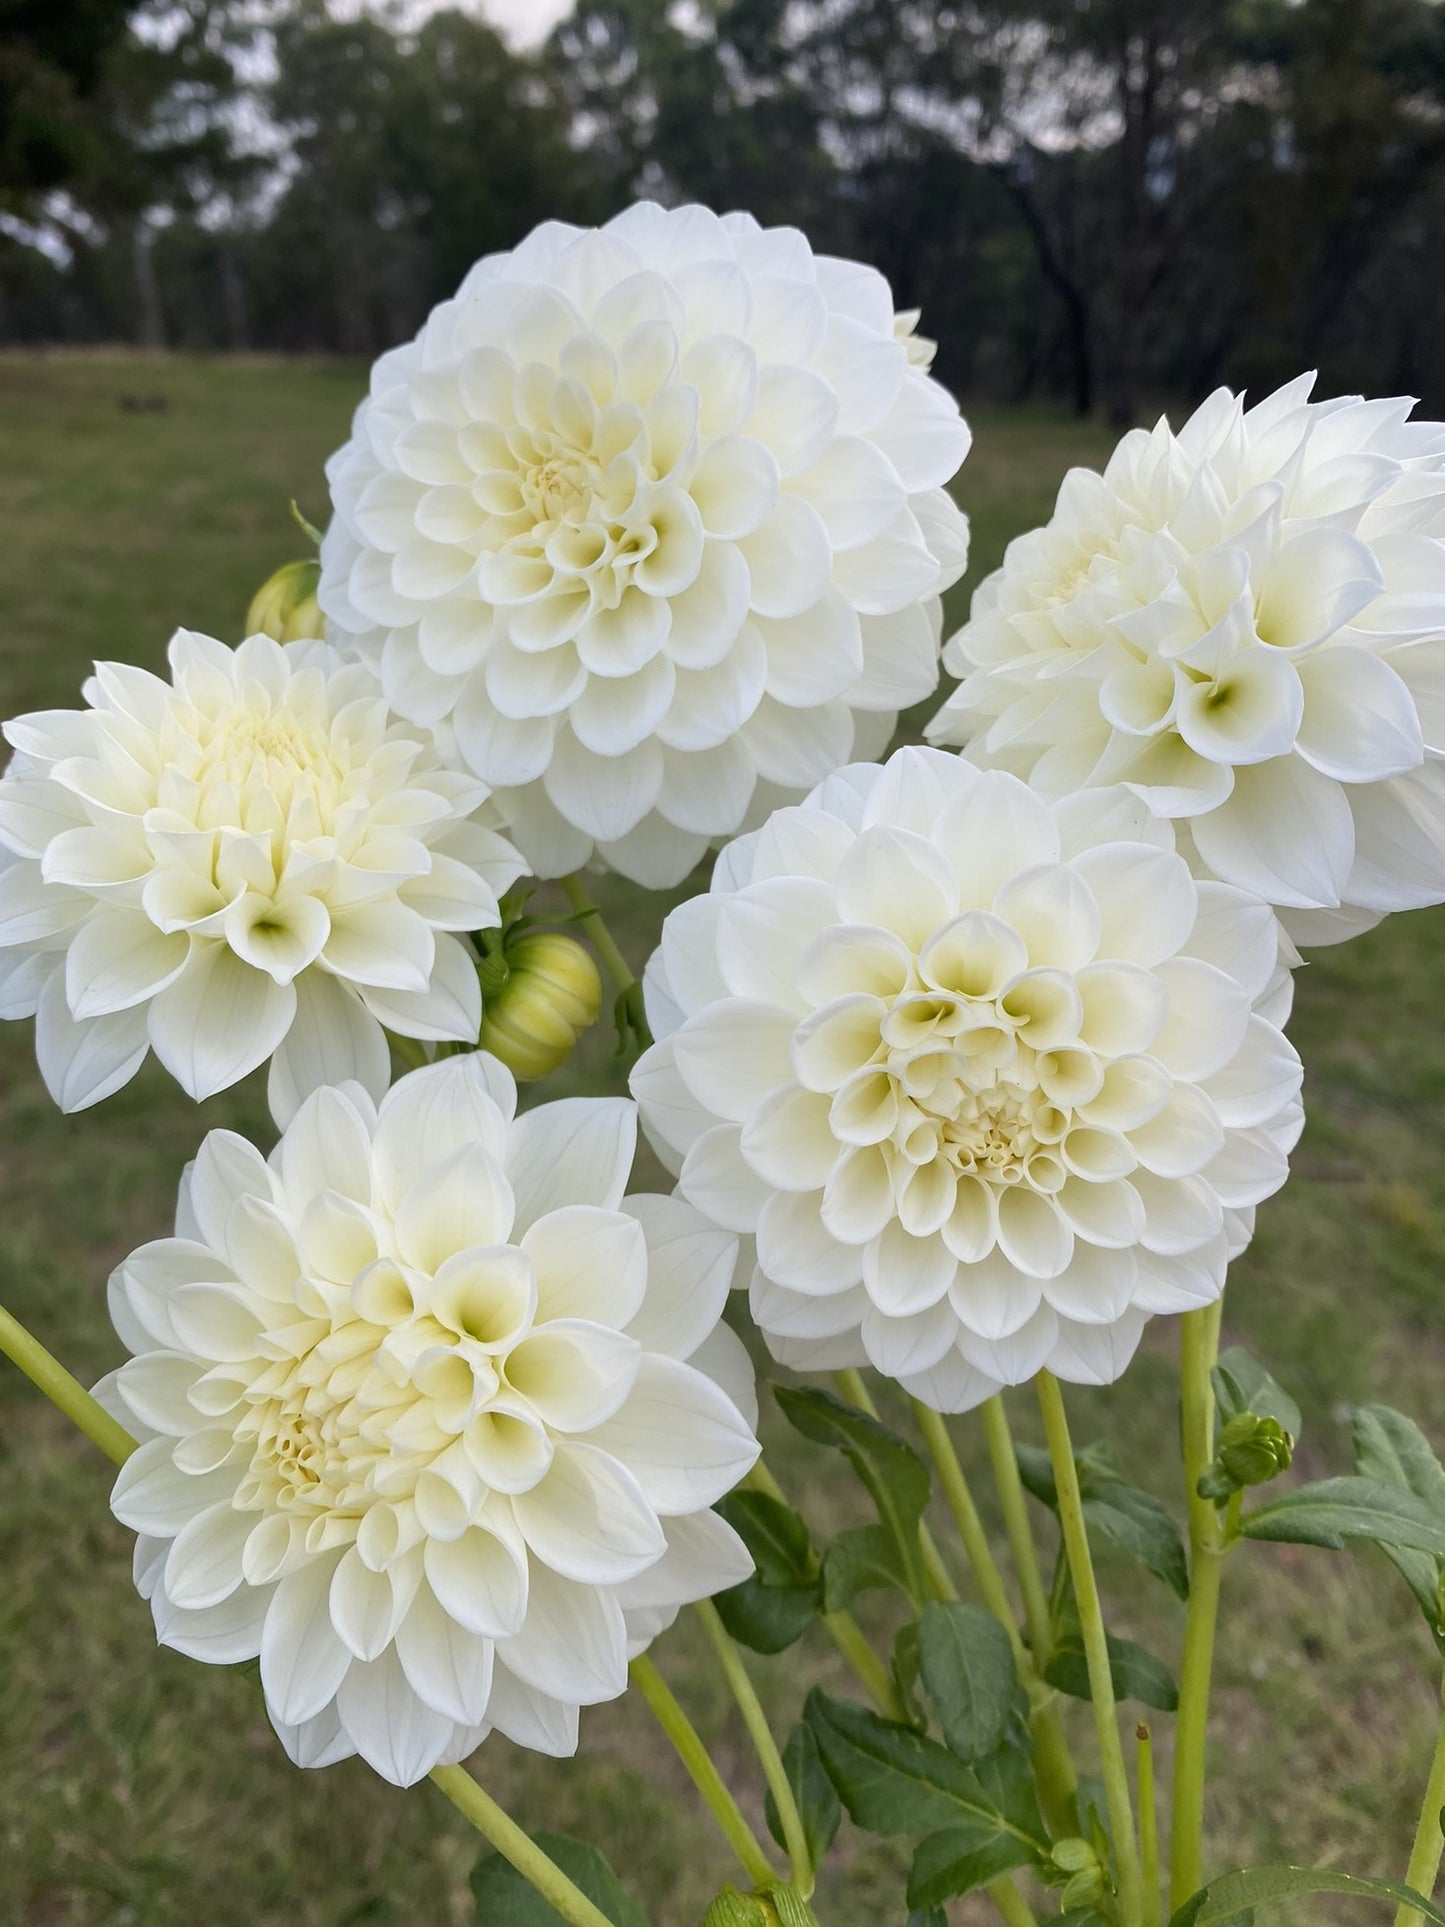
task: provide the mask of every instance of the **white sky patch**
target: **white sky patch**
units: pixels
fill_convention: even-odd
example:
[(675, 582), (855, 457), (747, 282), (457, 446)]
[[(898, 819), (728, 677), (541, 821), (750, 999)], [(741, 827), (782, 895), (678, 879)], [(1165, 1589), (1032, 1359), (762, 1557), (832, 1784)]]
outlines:
[(574, 0), (461, 0), (462, 10), (478, 12), (500, 29), (511, 44), (518, 47), (535, 46), (544, 40), (553, 27), (573, 10)]

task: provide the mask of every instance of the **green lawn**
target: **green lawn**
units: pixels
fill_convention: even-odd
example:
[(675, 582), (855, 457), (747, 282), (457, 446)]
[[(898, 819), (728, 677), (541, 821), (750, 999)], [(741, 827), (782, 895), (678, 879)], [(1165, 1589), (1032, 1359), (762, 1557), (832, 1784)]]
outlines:
[[(478, 1842), (433, 1791), (389, 1789), (357, 1763), (302, 1777), (284, 1761), (246, 1680), (155, 1650), (149, 1615), (130, 1589), (128, 1536), (109, 1520), (105, 1465), (15, 1374), (0, 1372), (0, 1921), (52, 1927), (442, 1926), (471, 1918), (465, 1879)], [(156, 664), (178, 622), (234, 640), (252, 587), (299, 546), (285, 502), (323, 517), (322, 458), (343, 436), (362, 378), (351, 366), (0, 358), (0, 713), (69, 702), (94, 656)], [(1308, 1069), (1309, 1126), (1288, 1191), (1265, 1208), (1255, 1249), (1238, 1265), (1226, 1316), (1229, 1340), (1256, 1345), (1307, 1408), (1302, 1474), (1346, 1468), (1349, 1405), (1384, 1396), (1437, 1427), (1445, 1348), (1438, 1308), (1445, 1237), (1445, 1034), (1440, 1015), (1442, 913), (1401, 918), (1302, 973), (1295, 1035)], [(1228, 1571), (1211, 1818), (1217, 1864), (1284, 1857), (1400, 1876), (1436, 1716), (1434, 1652), (1390, 1572), (1367, 1559), (1258, 1547)], [(131, 1246), (165, 1231), (177, 1175), (205, 1127), (232, 1123), (265, 1141), (269, 1125), (256, 1087), (192, 1110), (172, 1085), (150, 1073), (96, 1111), (68, 1121), (55, 1114), (34, 1072), (28, 1026), (0, 1034), (0, 1295), (84, 1378), (116, 1361), (102, 1296), (107, 1271)], [(692, 1927), (729, 1868), (638, 1704), (630, 1700), (587, 1717), (582, 1758), (557, 1766), (491, 1741), (476, 1762), (483, 1779), (526, 1825), (576, 1831), (604, 1845), (663, 1927)], [(984, 417), (958, 493), (974, 514), (979, 564), (992, 565), (1010, 533), (1044, 516), (1064, 468), (1106, 452), (1100, 430), (1034, 414)], [(1140, 1481), (1178, 1495), (1170, 1329), (1159, 1325), (1121, 1387), (1073, 1400), (1078, 1434), (1110, 1433)], [(818, 1896), (823, 1927), (902, 1927), (897, 1853), (844, 1831)], [(656, 1652), (755, 1815), (761, 1808), (741, 1738), (684, 1627)], [(1170, 1596), (1105, 1561), (1115, 1626), (1176, 1660), (1182, 1616)], [(769, 1457), (825, 1529), (857, 1513), (856, 1495), (769, 1423)], [(758, 1664), (770, 1706), (790, 1718), (805, 1674), (843, 1687), (830, 1649), (811, 1635), (803, 1654)], [(656, 929), (656, 909), (614, 891), (617, 925), (640, 963)], [(576, 1089), (610, 1072), (601, 1034), (558, 1086)], [(1313, 1924), (1362, 1918), (1320, 1903), (1293, 1918)], [(956, 1427), (971, 1466), (981, 1457), (974, 1426)], [(991, 1914), (959, 1905), (955, 1927)]]

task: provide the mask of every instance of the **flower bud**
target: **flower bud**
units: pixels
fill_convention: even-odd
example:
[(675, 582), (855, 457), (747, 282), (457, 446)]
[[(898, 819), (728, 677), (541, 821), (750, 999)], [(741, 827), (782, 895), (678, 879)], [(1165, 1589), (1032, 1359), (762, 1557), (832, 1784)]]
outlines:
[(1199, 1481), (1199, 1492), (1204, 1498), (1225, 1499), (1246, 1487), (1266, 1483), (1291, 1466), (1294, 1439), (1275, 1419), (1245, 1412), (1232, 1416), (1221, 1429), (1215, 1460)]
[(1060, 1876), (1064, 1876), (1060, 1905), (1066, 1913), (1076, 1907), (1090, 1905), (1102, 1896), (1106, 1883), (1105, 1870), (1094, 1845), (1080, 1837), (1069, 1837), (1055, 1842), (1051, 1852), (1051, 1859)]
[(704, 1918), (702, 1927), (818, 1927), (817, 1917), (807, 1902), (791, 1887), (779, 1885), (762, 1892), (745, 1895), (730, 1887), (716, 1897)]
[(702, 1927), (776, 1927), (776, 1915), (754, 1896), (745, 1895), (730, 1887), (723, 1890), (712, 1903), (702, 1923)]
[(497, 1056), (521, 1082), (538, 1079), (561, 1067), (585, 1030), (598, 1020), (603, 991), (597, 967), (586, 947), (562, 932), (530, 930), (508, 943), (500, 957), (492, 954), (481, 966), (484, 1007), (479, 1041), (482, 1048)]
[(316, 595), (320, 572), (319, 562), (305, 558), (284, 564), (272, 574), (256, 593), (247, 612), (245, 635), (264, 634), (281, 643), (324, 636), (324, 620)]

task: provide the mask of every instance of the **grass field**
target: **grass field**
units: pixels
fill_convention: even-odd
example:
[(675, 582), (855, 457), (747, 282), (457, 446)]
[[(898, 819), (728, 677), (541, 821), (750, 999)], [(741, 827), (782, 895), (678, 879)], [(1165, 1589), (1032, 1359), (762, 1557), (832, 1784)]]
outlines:
[[(15, 1374), (0, 1368), (0, 1922), (49, 1927), (446, 1927), (472, 1918), (465, 1880), (479, 1843), (432, 1791), (388, 1789), (357, 1763), (301, 1777), (275, 1745), (247, 1681), (155, 1650), (149, 1615), (130, 1589), (128, 1536), (109, 1520), (105, 1465)], [(0, 358), (0, 714), (69, 702), (94, 656), (157, 664), (177, 622), (235, 640), (251, 588), (300, 545), (284, 509), (291, 494), (322, 518), (321, 459), (343, 436), (361, 377), (347, 366)], [(1445, 1079), (1441, 951), (1445, 914), (1405, 916), (1302, 973), (1294, 1035), (1305, 1059), (1310, 1122), (1289, 1188), (1263, 1210), (1256, 1246), (1237, 1267), (1226, 1314), (1227, 1338), (1255, 1345), (1307, 1409), (1300, 1474), (1346, 1469), (1349, 1405), (1384, 1396), (1442, 1431)], [(1231, 1562), (1213, 1736), (1212, 1848), (1216, 1867), (1279, 1857), (1400, 1877), (1436, 1720), (1435, 1656), (1392, 1574), (1371, 1559), (1258, 1547)], [(0, 1296), (86, 1379), (118, 1357), (102, 1304), (106, 1272), (132, 1245), (166, 1231), (176, 1177), (205, 1127), (229, 1123), (267, 1141), (265, 1105), (253, 1086), (194, 1110), (153, 1073), (84, 1118), (58, 1117), (34, 1073), (28, 1026), (0, 1032)], [(584, 1719), (582, 1757), (559, 1767), (491, 1741), (476, 1763), (484, 1780), (526, 1825), (571, 1830), (602, 1843), (662, 1927), (692, 1927), (729, 1868), (638, 1704), (629, 1700)], [(958, 493), (975, 518), (977, 564), (991, 567), (1009, 534), (1044, 515), (1065, 466), (1105, 452), (1100, 431), (1042, 416), (984, 416)], [(1159, 1326), (1121, 1387), (1073, 1401), (1077, 1434), (1112, 1436), (1140, 1481), (1178, 1497), (1169, 1329)], [(845, 1830), (818, 1896), (823, 1927), (903, 1927), (896, 1854)], [(744, 1748), (684, 1626), (656, 1654), (740, 1788), (752, 1786)], [(1170, 1596), (1105, 1561), (1115, 1627), (1176, 1660), (1182, 1615)], [(857, 1506), (851, 1490), (769, 1424), (769, 1456), (826, 1527)], [(829, 1650), (810, 1635), (806, 1661), (758, 1662), (770, 1705), (790, 1718), (804, 1673), (836, 1679)], [(618, 927), (640, 961), (655, 932), (656, 911), (614, 892)], [(575, 1088), (609, 1071), (604, 1040), (562, 1081)], [(1318, 1902), (1293, 1917), (1301, 1925), (1362, 1918)], [(970, 1465), (982, 1454), (967, 1420), (956, 1431)], [(1031, 1429), (1028, 1397), (1013, 1399), (1021, 1429)], [(956, 1927), (990, 1915), (960, 1904)]]

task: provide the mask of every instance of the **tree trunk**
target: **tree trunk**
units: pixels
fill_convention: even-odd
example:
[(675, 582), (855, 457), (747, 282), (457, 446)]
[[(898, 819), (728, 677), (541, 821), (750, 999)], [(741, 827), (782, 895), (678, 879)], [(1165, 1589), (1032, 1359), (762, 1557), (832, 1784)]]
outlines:
[(136, 339), (139, 346), (149, 351), (163, 351), (166, 346), (165, 322), (153, 253), (153, 234), (142, 215), (130, 224), (130, 250), (137, 305), (136, 316)]
[(995, 169), (1018, 209), (1032, 241), (1042, 273), (1059, 298), (1064, 316), (1073, 413), (1082, 418), (1092, 413), (1095, 389), (1091, 318), (1087, 293), (1081, 282), (1069, 272), (1038, 205), (1018, 169), (1007, 165)]
[(1152, 34), (1129, 38), (1120, 50), (1118, 78), (1123, 127), (1120, 149), (1120, 186), (1117, 284), (1119, 301), (1114, 332), (1114, 364), (1109, 385), (1108, 416), (1111, 425), (1122, 430), (1135, 424), (1141, 408), (1147, 349), (1149, 312), (1154, 289), (1152, 220), (1148, 176), (1154, 139), (1158, 70), (1157, 47)]

